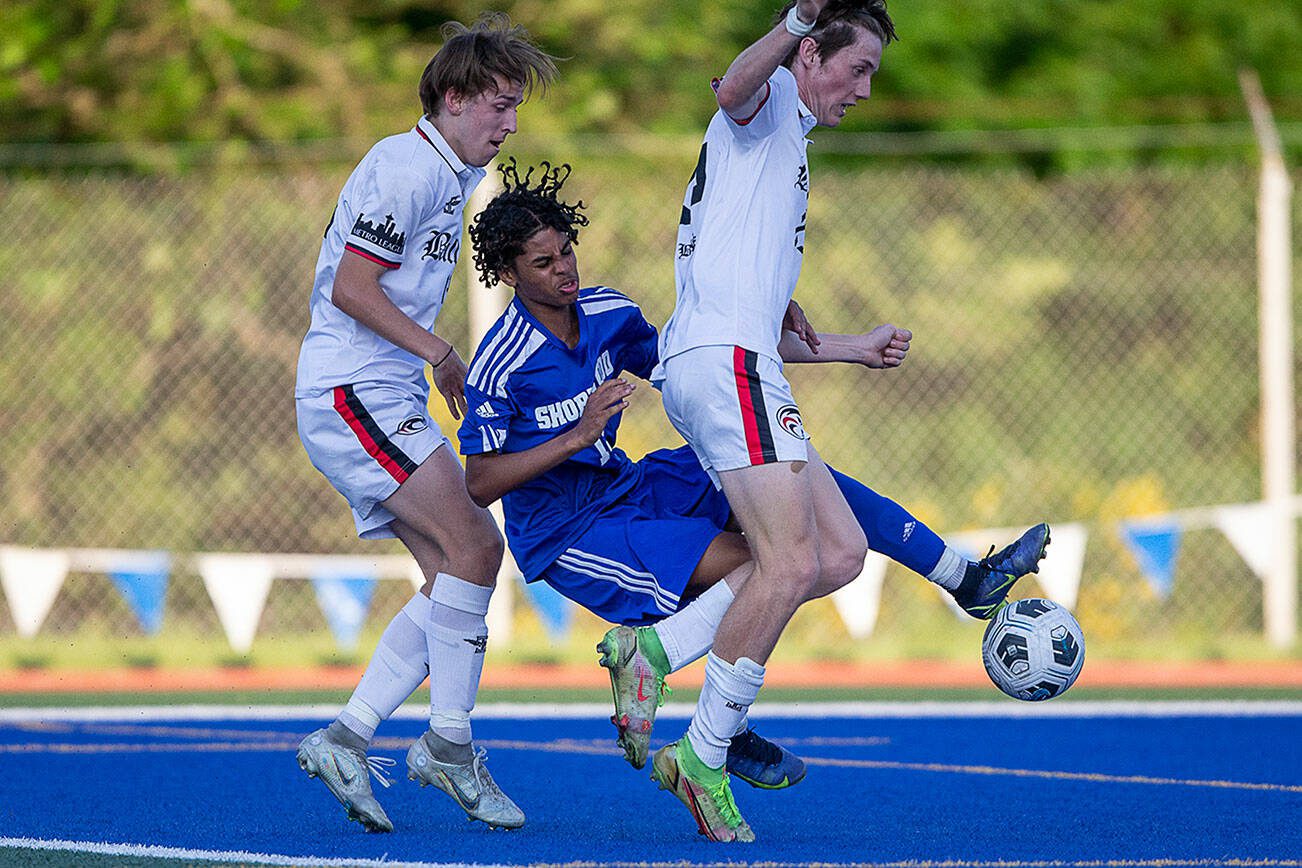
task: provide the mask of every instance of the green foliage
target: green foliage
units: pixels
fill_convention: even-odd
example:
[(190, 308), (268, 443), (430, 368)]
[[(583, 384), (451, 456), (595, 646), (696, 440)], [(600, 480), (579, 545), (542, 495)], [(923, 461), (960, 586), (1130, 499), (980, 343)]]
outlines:
[[(468, 21), (483, 7), (477, 2), (395, 0), (366, 4), (326, 0), (8, 0), (0, 36), (0, 118), (7, 140), (36, 142), (269, 141), (365, 137), (409, 126), (418, 110), (415, 89), (421, 69), (440, 43), (439, 26), (449, 19)], [(1293, 3), (1258, 0), (1227, 4), (1210, 0), (1033, 0), (1017, 4), (992, 0), (897, 3), (892, 8), (902, 40), (888, 49), (871, 104), (848, 118), (846, 129), (977, 129), (1241, 120), (1246, 116), (1236, 77), (1240, 67), (1256, 68), (1281, 120), (1302, 119), (1302, 19)], [(659, 0), (519, 0), (496, 4), (530, 29), (548, 51), (565, 58), (560, 84), (528, 122), (537, 131), (696, 131), (715, 109), (707, 86), (743, 47), (765, 31), (778, 0), (727, 0), (713, 5)]]

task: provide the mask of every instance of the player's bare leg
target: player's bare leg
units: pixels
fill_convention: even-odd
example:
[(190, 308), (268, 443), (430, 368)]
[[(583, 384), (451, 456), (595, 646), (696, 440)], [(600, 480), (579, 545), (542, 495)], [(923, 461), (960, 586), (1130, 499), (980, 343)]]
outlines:
[(810, 462), (786, 462), (739, 469), (720, 474), (723, 488), (744, 531), (754, 557), (752, 570), (718, 627), (712, 652), (707, 656), (706, 681), (688, 733), (683, 739), (657, 753), (653, 777), (682, 800), (692, 812), (702, 832), (716, 841), (749, 841), (755, 837), (735, 807), (724, 765), (731, 742), (761, 686), (766, 662), (781, 633), (798, 606), (820, 588), (848, 581), (860, 571), (866, 551), (866, 538), (816, 453)]
[(490, 514), (470, 501), (460, 464), (447, 448), (437, 449), (383, 505), (399, 518), (397, 530), (414, 555), (436, 566), (429, 554), (432, 547), (443, 553), (443, 568), (433, 576), (430, 612), (426, 633), (429, 658), (431, 701), (430, 729), (413, 744), (407, 755), (408, 776), (424, 785), (432, 784), (449, 794), (468, 815), (495, 827), (514, 828), (524, 825), (524, 813), (498, 787), (484, 763), (485, 752), (473, 748), (469, 715), (475, 700), (488, 638), (485, 618), (503, 553), (503, 541)]

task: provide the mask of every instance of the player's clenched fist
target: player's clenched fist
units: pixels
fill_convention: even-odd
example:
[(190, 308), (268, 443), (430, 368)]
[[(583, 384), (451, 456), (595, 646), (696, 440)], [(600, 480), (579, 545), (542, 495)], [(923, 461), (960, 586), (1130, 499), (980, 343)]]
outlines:
[(600, 438), (610, 418), (628, 407), (627, 397), (634, 391), (635, 386), (621, 378), (616, 378), (603, 383), (590, 395), (577, 425), (573, 430), (573, 435), (585, 448), (592, 445)]

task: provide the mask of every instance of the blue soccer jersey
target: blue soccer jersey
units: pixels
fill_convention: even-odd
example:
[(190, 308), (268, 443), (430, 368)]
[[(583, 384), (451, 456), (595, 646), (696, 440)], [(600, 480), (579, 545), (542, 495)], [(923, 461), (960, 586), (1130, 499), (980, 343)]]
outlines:
[[(482, 340), (469, 368), (465, 391), (468, 409), (459, 434), (462, 455), (524, 451), (550, 440), (577, 425), (587, 400), (599, 385), (623, 372), (647, 379), (657, 360), (657, 334), (634, 301), (607, 286), (581, 289), (576, 305), (579, 327), (579, 343), (572, 349), (537, 322), (516, 298)], [(556, 467), (506, 494), (503, 499), (507, 535), (513, 555), (527, 581), (533, 581), (577, 539), (606, 507), (638, 484), (642, 471), (615, 445), (620, 413), (610, 418), (600, 440)]]

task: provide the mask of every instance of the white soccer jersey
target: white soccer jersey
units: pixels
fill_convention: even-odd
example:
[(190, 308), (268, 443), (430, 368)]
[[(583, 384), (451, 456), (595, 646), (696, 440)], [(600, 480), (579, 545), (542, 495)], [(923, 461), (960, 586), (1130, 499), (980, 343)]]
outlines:
[(423, 373), (426, 361), (386, 340), (336, 307), (331, 298), (336, 269), (346, 249), (386, 267), (379, 282), (389, 299), (410, 318), (431, 332), (445, 299), (462, 244), (462, 214), (465, 201), (486, 173), (482, 168), (466, 166), (428, 119), (423, 116), (411, 131), (383, 139), (362, 159), (343, 187), (320, 250), (310, 302), (311, 324), (300, 351), (295, 395), (301, 397), (361, 381), (401, 381), (428, 393)]
[(793, 296), (802, 261), (809, 183), (805, 136), (817, 122), (799, 97), (795, 78), (787, 68), (780, 66), (768, 80), (764, 99), (751, 117), (739, 121), (717, 111), (707, 130), (697, 167), (686, 192), (678, 236), (675, 267), (677, 306), (662, 332), (660, 351), (662, 361), (694, 347), (731, 344), (779, 360), (777, 348), (786, 307)]

